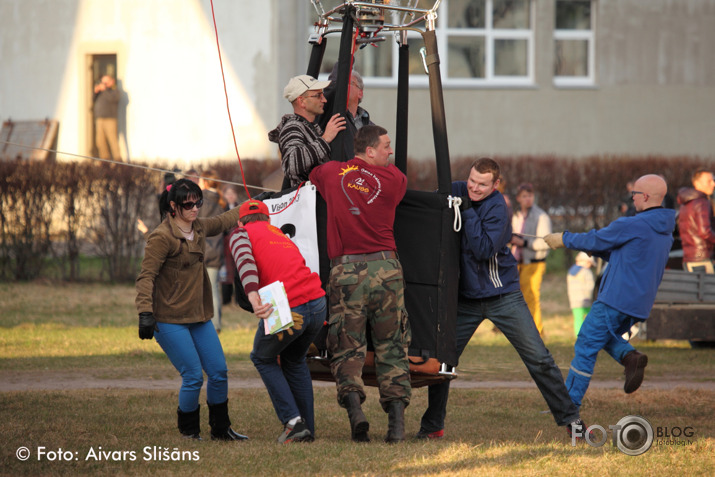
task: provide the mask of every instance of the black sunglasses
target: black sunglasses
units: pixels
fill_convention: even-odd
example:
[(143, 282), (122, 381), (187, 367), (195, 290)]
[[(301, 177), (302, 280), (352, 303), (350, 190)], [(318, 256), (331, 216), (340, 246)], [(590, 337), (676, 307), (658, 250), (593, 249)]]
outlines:
[(195, 206), (199, 209), (202, 207), (203, 203), (203, 199), (201, 199), (195, 202), (185, 202), (179, 205), (185, 210), (190, 210)]

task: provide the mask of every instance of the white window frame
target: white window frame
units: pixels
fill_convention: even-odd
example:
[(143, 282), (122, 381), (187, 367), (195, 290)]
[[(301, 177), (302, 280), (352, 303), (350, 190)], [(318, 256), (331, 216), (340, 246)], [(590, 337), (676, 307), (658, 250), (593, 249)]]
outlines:
[[(437, 24), (436, 33), (440, 55), (440, 62), (443, 87), (463, 87), (484, 86), (507, 87), (516, 86), (521, 87), (534, 85), (535, 43), (534, 27), (535, 21), (535, 0), (529, 0), (529, 11), (530, 24), (528, 29), (499, 29), (493, 28), (493, 4), (492, 0), (486, 0), (485, 28), (471, 29), (442, 27), (438, 20)], [(450, 36), (474, 37), (481, 36), (485, 37), (485, 69), (485, 78), (449, 78), (448, 73), (448, 40)], [(527, 40), (527, 74), (521, 77), (505, 76), (497, 76), (494, 71), (495, 61), (495, 41), (504, 39)], [(443, 0), (441, 17), (448, 18), (449, 0)], [(428, 78), (423, 78), (424, 84), (428, 84)]]
[[(537, 0), (528, 0), (530, 24), (528, 29), (498, 29), (492, 28), (493, 18), (492, 19), (493, 0), (486, 0), (486, 9), (485, 28), (472, 29), (458, 28), (450, 28), (443, 25), (448, 17), (449, 0), (442, 0), (438, 15), (437, 24), (435, 32), (440, 59), (440, 70), (443, 87), (448, 88), (511, 87), (535, 87), (535, 4)], [(449, 78), (448, 73), (448, 40), (450, 36), (475, 37), (482, 36), (486, 37), (485, 46), (485, 78)], [(498, 76), (494, 74), (495, 58), (494, 47), (495, 41), (500, 39), (519, 40), (525, 40), (527, 44), (527, 72), (525, 76), (516, 77), (510, 76)], [(364, 85), (372, 87), (394, 87), (397, 83), (399, 63), (399, 50), (393, 34), (387, 33), (385, 42), (380, 45), (381, 49), (390, 44), (392, 48), (392, 77), (378, 77), (363, 75)], [(428, 75), (412, 74), (410, 78), (410, 87), (428, 87), (429, 83)], [(408, 31), (408, 38), (422, 38), (417, 32)], [(321, 74), (321, 79), (327, 78), (328, 74)]]
[[(587, 62), (587, 75), (579, 77), (569, 76), (558, 76), (554, 74), (553, 79), (554, 86), (566, 88), (595, 87), (596, 83), (595, 73), (596, 49), (596, 38), (595, 33), (597, 24), (596, 7), (596, 2), (591, 0), (591, 26), (590, 30), (561, 30), (557, 29), (554, 21), (554, 28), (552, 48), (554, 49), (556, 41), (561, 40), (586, 40), (588, 45)], [(553, 7), (556, 8), (556, 3)]]

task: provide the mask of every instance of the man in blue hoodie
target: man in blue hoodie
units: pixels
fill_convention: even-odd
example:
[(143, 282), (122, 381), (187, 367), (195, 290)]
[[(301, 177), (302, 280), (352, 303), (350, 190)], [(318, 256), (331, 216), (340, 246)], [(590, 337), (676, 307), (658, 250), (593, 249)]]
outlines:
[[(456, 350), (459, 357), (483, 319), (490, 319), (516, 349), (543, 396), (557, 424), (566, 427), (570, 436), (572, 431), (586, 428), (579, 416), (579, 410), (570, 399), (560, 370), (542, 340), (520, 289), (517, 263), (508, 246), (512, 236), (510, 215), (504, 198), (497, 188), (500, 181), (500, 167), (493, 159), (481, 158), (473, 164), (467, 181), (453, 182), (452, 195), (462, 197), (463, 229), (461, 235), (460, 277), (456, 337)], [(443, 437), (450, 381), (428, 386), (428, 407), (423, 416), (417, 438), (431, 439)]]
[(572, 401), (579, 407), (588, 387), (599, 351), (603, 349), (624, 367), (625, 378), (624, 391), (631, 394), (641, 386), (648, 360), (646, 355), (639, 352), (622, 337), (634, 323), (648, 319), (663, 274), (673, 240), (673, 232), (675, 224), (675, 211), (661, 207), (668, 186), (661, 176), (651, 174), (640, 177), (635, 183), (631, 193), (636, 211), (636, 216), (619, 218), (604, 228), (583, 233), (566, 232), (546, 235), (545, 240), (552, 249), (565, 247), (580, 250), (609, 262), (601, 282), (598, 296), (580, 330), (575, 346), (575, 353), (566, 382)]

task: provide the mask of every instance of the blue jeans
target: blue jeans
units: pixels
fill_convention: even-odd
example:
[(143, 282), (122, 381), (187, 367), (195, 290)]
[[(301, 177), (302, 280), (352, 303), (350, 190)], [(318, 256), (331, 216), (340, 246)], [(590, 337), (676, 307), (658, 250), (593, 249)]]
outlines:
[[(459, 358), (475, 331), (484, 319), (489, 319), (502, 332), (519, 354), (545, 400), (557, 424), (563, 426), (579, 418), (578, 408), (572, 403), (564, 384), (563, 376), (541, 338), (521, 292), (515, 291), (504, 295), (482, 299), (468, 299), (460, 297), (458, 304), (456, 336), (456, 350)], [(444, 428), (450, 381), (428, 386), (428, 407), (421, 420), (421, 429), (428, 432), (434, 432)]]
[[(265, 335), (263, 319), (259, 321), (254, 340), (254, 345), (250, 357), (264, 382), (278, 418), (284, 424), (298, 416), (302, 417), (310, 430), (314, 435), (314, 410), (312, 380), (306, 361), (306, 355), (309, 347), (323, 326), (327, 315), (327, 309), (325, 296), (292, 308), (292, 311), (303, 315), (303, 327), (299, 330), (293, 329), (293, 335), (283, 332), (282, 340), (279, 340), (277, 335)], [(280, 365), (276, 358), (280, 357)]]
[(154, 337), (182, 377), (182, 385), (179, 392), (179, 407), (182, 412), (191, 412), (197, 409), (199, 402), (199, 396), (203, 381), (203, 371), (205, 371), (208, 379), (207, 390), (207, 403), (212, 405), (224, 403), (227, 399), (228, 384), (226, 360), (216, 331), (211, 321), (197, 323), (185, 324), (174, 324), (157, 322), (158, 331), (155, 331)]
[(581, 327), (575, 345), (575, 354), (571, 364), (566, 384), (571, 399), (576, 405), (580, 406), (591, 379), (599, 351), (603, 349), (615, 360), (620, 363), (625, 355), (636, 349), (622, 337), (631, 327), (635, 319), (596, 300)]

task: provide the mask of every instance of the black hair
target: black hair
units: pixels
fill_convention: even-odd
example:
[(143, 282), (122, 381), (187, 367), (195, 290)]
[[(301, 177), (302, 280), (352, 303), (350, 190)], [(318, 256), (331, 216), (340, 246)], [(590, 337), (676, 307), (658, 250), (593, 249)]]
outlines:
[(178, 206), (191, 199), (200, 200), (203, 198), (201, 188), (194, 182), (187, 179), (179, 179), (164, 190), (159, 200), (160, 216), (162, 222), (168, 214), (174, 217), (176, 212), (171, 208), (171, 202), (173, 202)]

